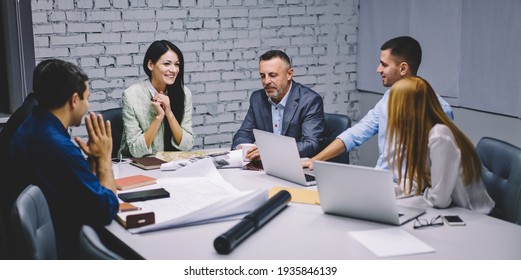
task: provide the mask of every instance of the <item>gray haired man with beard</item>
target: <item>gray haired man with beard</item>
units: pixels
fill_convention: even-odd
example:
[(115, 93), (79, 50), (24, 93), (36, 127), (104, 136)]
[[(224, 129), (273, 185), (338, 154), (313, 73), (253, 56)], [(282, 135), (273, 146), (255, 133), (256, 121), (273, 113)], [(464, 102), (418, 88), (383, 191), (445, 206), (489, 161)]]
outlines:
[[(259, 57), (259, 72), (263, 88), (252, 93), (250, 99), (250, 105), (246, 116), (240, 128), (233, 137), (232, 149), (242, 149), (241, 144), (255, 144), (253, 129), (257, 129), (296, 138), (298, 150), (301, 157), (311, 157), (319, 152), (319, 142), (322, 137), (324, 126), (324, 117), (323, 102), (321, 96), (311, 89), (293, 80), (293, 70), (289, 57), (283, 52), (279, 50), (270, 50)], [(249, 150), (246, 157), (252, 160), (256, 160), (260, 158), (258, 150), (255, 146)]]

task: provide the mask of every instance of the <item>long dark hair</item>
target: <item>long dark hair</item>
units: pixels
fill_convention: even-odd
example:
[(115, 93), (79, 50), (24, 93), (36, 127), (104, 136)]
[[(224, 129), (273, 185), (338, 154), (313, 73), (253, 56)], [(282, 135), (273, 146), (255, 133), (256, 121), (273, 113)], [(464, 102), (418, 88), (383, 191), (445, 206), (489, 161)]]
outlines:
[[(154, 64), (155, 64), (163, 54), (170, 50), (176, 53), (179, 59), (179, 72), (173, 84), (171, 85), (167, 85), (167, 95), (169, 96), (171, 109), (176, 119), (179, 122), (180, 126), (184, 116), (184, 104), (185, 100), (184, 83), (184, 58), (180, 49), (168, 40), (160, 40), (159, 41), (155, 41), (150, 45), (145, 54), (143, 61), (143, 68), (150, 80), (151, 78), (151, 72), (148, 67), (149, 60)], [(165, 122), (165, 150), (174, 150), (170, 143), (172, 135), (168, 122)]]

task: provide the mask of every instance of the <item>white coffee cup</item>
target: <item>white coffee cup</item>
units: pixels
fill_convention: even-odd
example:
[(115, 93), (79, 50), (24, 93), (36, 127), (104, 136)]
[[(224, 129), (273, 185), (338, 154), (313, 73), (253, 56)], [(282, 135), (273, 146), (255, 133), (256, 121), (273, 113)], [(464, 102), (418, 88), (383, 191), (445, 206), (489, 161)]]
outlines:
[(254, 144), (242, 144), (240, 145), (242, 148), (242, 156), (243, 162), (247, 162), (252, 161), (248, 158), (246, 158), (248, 151), (252, 148), (257, 146)]

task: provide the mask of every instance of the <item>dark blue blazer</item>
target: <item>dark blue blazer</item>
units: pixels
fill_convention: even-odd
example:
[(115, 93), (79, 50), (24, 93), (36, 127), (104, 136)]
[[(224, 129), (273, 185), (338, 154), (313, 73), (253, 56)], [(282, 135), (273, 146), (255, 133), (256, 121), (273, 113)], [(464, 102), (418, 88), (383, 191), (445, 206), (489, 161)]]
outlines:
[[(311, 89), (303, 85), (292, 80), (292, 85), (284, 111), (281, 134), (295, 138), (297, 142), (297, 146), (301, 157), (311, 157), (315, 155), (319, 152), (319, 141), (322, 137), (324, 126), (324, 114), (322, 97), (317, 93)], [(271, 107), (264, 89), (253, 92), (250, 98), (250, 105), (246, 116), (240, 128), (233, 137), (232, 150), (236, 148), (239, 144), (248, 143), (255, 143), (255, 139), (253, 133), (254, 128), (270, 132), (273, 132), (273, 125)]]

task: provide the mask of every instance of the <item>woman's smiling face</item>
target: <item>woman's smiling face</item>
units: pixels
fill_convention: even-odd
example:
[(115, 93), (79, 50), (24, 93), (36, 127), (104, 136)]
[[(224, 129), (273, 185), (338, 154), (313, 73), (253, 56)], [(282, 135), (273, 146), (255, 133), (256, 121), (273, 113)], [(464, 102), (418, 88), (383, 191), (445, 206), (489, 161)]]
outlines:
[(176, 78), (180, 70), (180, 64), (178, 56), (174, 51), (169, 50), (159, 58), (154, 65), (150, 59), (148, 63), (148, 67), (151, 72), (151, 83), (162, 88), (166, 88), (166, 86), (174, 84)]

